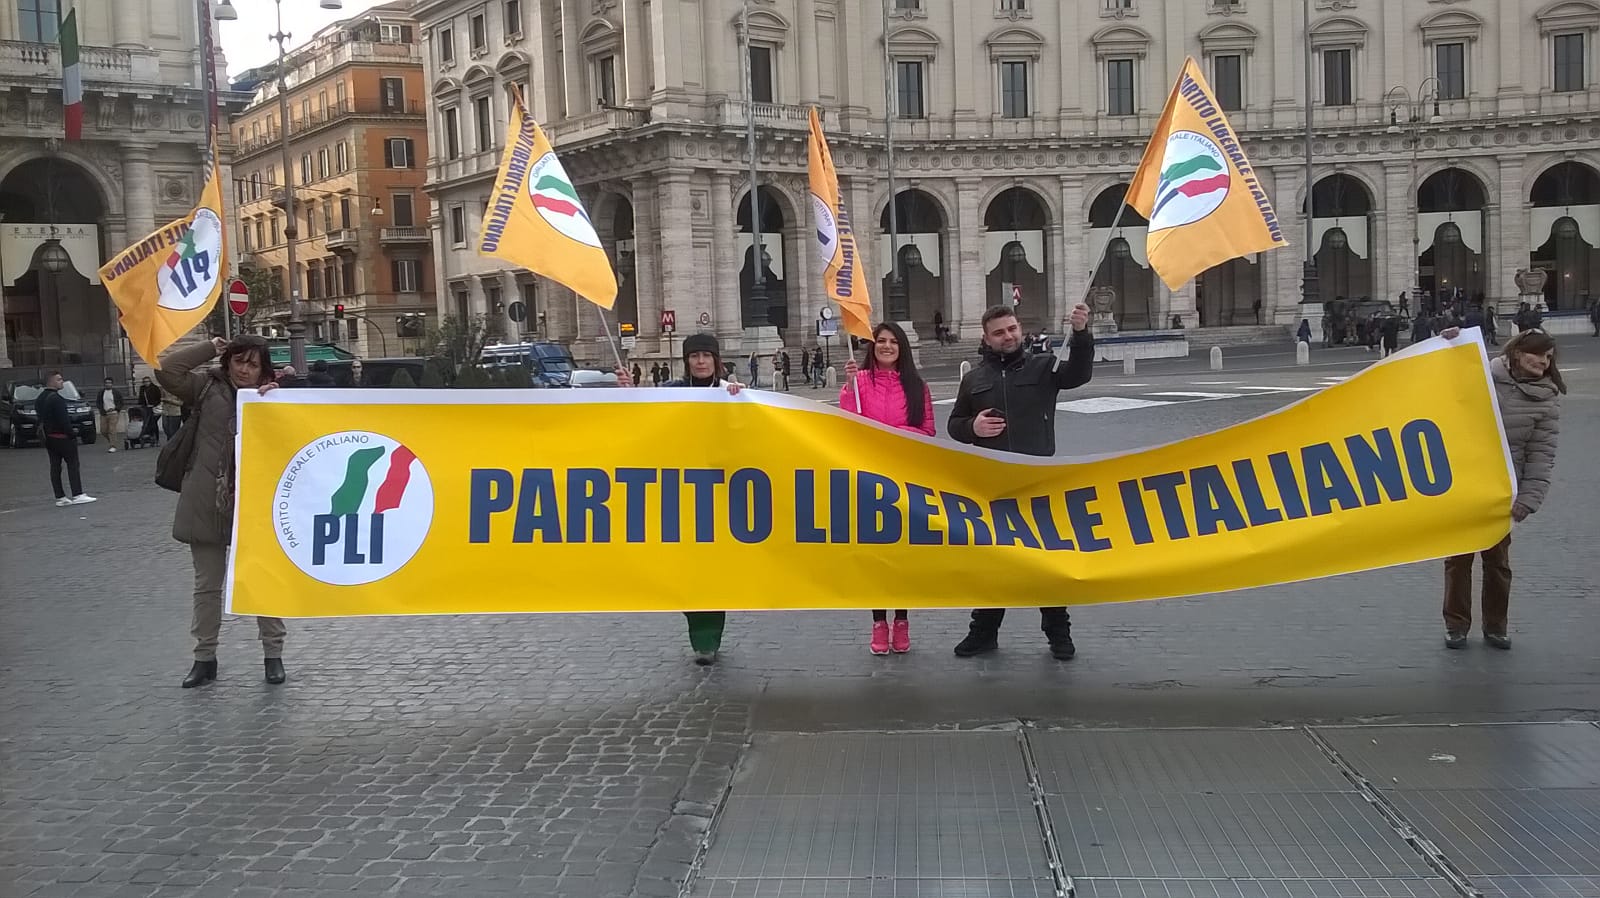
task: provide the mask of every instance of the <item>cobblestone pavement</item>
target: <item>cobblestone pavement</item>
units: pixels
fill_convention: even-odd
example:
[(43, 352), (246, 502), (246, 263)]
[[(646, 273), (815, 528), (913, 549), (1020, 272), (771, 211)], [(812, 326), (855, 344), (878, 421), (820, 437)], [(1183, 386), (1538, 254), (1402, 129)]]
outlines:
[[(99, 503), (60, 510), (50, 504), (42, 450), (0, 451), (0, 861), (0, 896), (381, 895), (665, 896), (679, 894), (747, 745), (778, 733), (973, 728), (1021, 722), (1056, 727), (1177, 727), (1600, 719), (1594, 564), (1600, 486), (1592, 467), (1600, 442), (1600, 350), (1571, 338), (1572, 392), (1565, 413), (1558, 481), (1546, 509), (1517, 531), (1512, 653), (1442, 650), (1437, 563), (1223, 596), (1092, 608), (1074, 612), (1081, 657), (1067, 665), (1051, 661), (1029, 612), (1013, 612), (998, 654), (968, 662), (949, 654), (965, 623), (955, 611), (913, 614), (914, 652), (880, 659), (866, 654), (867, 616), (840, 613), (732, 614), (723, 664), (706, 671), (691, 666), (679, 615), (580, 615), (290, 622), (286, 686), (264, 685), (252, 621), (230, 619), (224, 628), (219, 682), (197, 691), (177, 688), (189, 664), (187, 551), (168, 537), (174, 497), (149, 484), (155, 452), (84, 451), (86, 484)], [(1109, 414), (1060, 416), (1062, 453), (1087, 454), (1162, 442), (1261, 414), (1297, 397), (1286, 393)], [(722, 582), (702, 571), (706, 586), (730, 598), (782, 584)], [(539, 588), (537, 569), (505, 572), (506, 588)], [(1108, 376), (1087, 397), (1118, 389)]]

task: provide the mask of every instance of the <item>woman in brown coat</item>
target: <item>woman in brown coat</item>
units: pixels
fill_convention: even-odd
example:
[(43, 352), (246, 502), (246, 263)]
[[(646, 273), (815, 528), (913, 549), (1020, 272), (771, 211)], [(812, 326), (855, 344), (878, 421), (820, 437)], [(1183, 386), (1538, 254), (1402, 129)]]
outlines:
[[(1510, 514), (1518, 524), (1539, 510), (1548, 492), (1556, 456), (1562, 398), (1567, 388), (1557, 367), (1555, 340), (1542, 331), (1530, 330), (1513, 337), (1490, 365), (1516, 484), (1516, 498)], [(1508, 611), (1512, 574), (1509, 562), (1510, 534), (1501, 542), (1483, 551), (1482, 632), (1488, 646), (1509, 650)], [(1472, 571), (1474, 555), (1470, 553), (1446, 560), (1444, 612), (1447, 648), (1464, 649), (1472, 621)]]
[[(258, 389), (273, 382), (268, 346), (264, 339), (246, 335), (229, 342), (221, 338), (166, 353), (155, 376), (163, 388), (193, 409), (188, 426), (196, 427), (194, 449), (182, 482), (172, 533), (175, 539), (190, 545), (195, 577), (191, 633), (195, 639), (194, 664), (181, 686), (189, 689), (217, 678), (216, 650), (221, 629), (222, 599), (235, 496), (234, 448), (237, 390)], [(266, 682), (276, 684), (286, 680), (281, 656), (286, 627), (280, 618), (257, 617), (258, 629), (264, 652)], [(196, 371), (221, 354), (220, 365)]]

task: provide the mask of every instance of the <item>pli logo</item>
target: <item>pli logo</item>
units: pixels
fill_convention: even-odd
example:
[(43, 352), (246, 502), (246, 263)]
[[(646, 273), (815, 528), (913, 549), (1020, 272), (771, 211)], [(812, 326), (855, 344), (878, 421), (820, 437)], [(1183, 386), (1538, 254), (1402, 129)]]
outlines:
[(361, 585), (383, 579), (406, 565), (421, 547), (433, 522), (434, 498), (428, 474), (413, 450), (386, 436), (366, 431), (348, 431), (322, 436), (301, 448), (286, 467), (273, 497), (274, 522), (281, 548), (301, 571), (319, 581), (333, 585)]

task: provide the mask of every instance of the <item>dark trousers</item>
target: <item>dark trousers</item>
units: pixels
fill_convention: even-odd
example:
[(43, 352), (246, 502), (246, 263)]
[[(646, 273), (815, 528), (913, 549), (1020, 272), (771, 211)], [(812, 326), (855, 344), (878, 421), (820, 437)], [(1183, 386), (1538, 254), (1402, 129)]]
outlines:
[[(51, 482), (55, 497), (59, 499), (82, 494), (83, 490), (81, 482), (78, 442), (75, 436), (59, 437), (46, 435), (44, 443), (49, 458)], [(63, 491), (61, 475), (63, 461), (66, 465), (72, 492), (68, 494)]]
[[(1510, 535), (1499, 543), (1481, 552), (1483, 564), (1482, 609), (1482, 629), (1485, 634), (1507, 635), (1508, 611), (1512, 574), (1509, 562)], [(1471, 553), (1448, 558), (1445, 563), (1445, 591), (1443, 613), (1447, 631), (1465, 633), (1470, 630), (1472, 622), (1472, 572), (1475, 555)]]
[[(1041, 621), (1041, 630), (1050, 638), (1070, 635), (1070, 616), (1066, 607), (1040, 607)], [(1005, 609), (976, 609), (971, 614), (970, 631), (977, 633), (997, 634), (1005, 615)]]
[(159, 432), (159, 422), (154, 407), (142, 406), (143, 417), (141, 435), (141, 439), (147, 439), (153, 442), (158, 440)]
[(166, 438), (169, 440), (173, 437), (181, 426), (182, 420), (180, 416), (163, 415), (161, 419), (162, 423), (161, 425)]
[[(887, 610), (874, 610), (872, 613), (872, 618), (875, 622), (880, 621), (887, 621)], [(905, 610), (897, 610), (895, 613), (895, 620), (908, 620), (908, 612)]]

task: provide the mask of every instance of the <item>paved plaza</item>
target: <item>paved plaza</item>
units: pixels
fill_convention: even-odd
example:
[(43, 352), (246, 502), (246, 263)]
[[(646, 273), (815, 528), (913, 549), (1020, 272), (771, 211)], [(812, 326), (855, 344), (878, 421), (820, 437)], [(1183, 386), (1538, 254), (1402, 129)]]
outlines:
[[(85, 483), (96, 505), (54, 508), (42, 449), (0, 450), (0, 896), (440, 896), (1034, 896), (1269, 898), (1486, 895), (1600, 898), (1600, 608), (1594, 556), (1600, 537), (1600, 340), (1564, 339), (1569, 382), (1556, 484), (1544, 509), (1515, 532), (1511, 652), (1443, 649), (1438, 562), (1250, 592), (1074, 610), (1077, 659), (1052, 661), (1032, 611), (1012, 611), (996, 654), (968, 661), (950, 654), (966, 625), (962, 612), (913, 612), (910, 655), (870, 657), (866, 613), (732, 613), (719, 665), (695, 668), (679, 614), (290, 621), (285, 686), (264, 684), (253, 621), (225, 622), (218, 682), (195, 691), (177, 688), (190, 663), (188, 550), (169, 538), (174, 497), (150, 483), (156, 452), (85, 447)], [(1063, 411), (1057, 420), (1062, 454), (1090, 454), (1161, 443), (1261, 415), (1360, 369), (1373, 355), (1330, 349), (1303, 370), (1271, 354), (1217, 373), (1194, 361), (1099, 369), (1095, 383), (1064, 401), (1130, 399)], [(783, 582), (726, 582), (705, 570), (691, 574), (735, 608)], [(506, 590), (542, 589), (538, 567), (501, 571)], [(687, 570), (624, 570), (600, 577), (686, 577)], [(953, 397), (951, 381), (935, 377), (935, 399)]]

